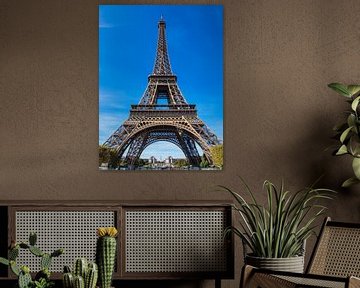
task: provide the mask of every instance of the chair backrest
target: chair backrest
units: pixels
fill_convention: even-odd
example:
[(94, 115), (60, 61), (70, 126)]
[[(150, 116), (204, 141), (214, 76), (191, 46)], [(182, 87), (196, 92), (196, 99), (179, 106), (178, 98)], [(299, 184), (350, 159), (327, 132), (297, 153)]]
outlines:
[(307, 273), (322, 275), (337, 276), (353, 276), (360, 277), (360, 224), (351, 223), (335, 222), (328, 218), (326, 218), (322, 228), (312, 256), (307, 269)]

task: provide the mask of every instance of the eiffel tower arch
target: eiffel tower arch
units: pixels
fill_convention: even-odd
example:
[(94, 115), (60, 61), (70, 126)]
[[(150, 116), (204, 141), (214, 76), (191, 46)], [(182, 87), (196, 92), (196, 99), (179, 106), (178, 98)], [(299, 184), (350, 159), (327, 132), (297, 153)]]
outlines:
[(104, 144), (107, 147), (116, 149), (119, 158), (124, 158), (129, 168), (133, 168), (137, 160), (145, 149), (149, 146), (157, 142), (162, 141), (170, 142), (180, 148), (191, 165), (199, 166), (201, 158), (197, 149), (196, 144), (201, 148), (208, 162), (212, 164), (212, 158), (210, 150), (211, 146), (221, 144), (217, 137), (198, 116), (195, 104), (188, 104), (180, 90), (177, 81), (177, 76), (172, 72), (167, 47), (165, 32), (166, 24), (162, 17), (158, 24), (158, 37), (157, 48), (153, 72), (148, 78), (147, 86), (138, 104), (131, 105), (129, 118), (108, 138)]

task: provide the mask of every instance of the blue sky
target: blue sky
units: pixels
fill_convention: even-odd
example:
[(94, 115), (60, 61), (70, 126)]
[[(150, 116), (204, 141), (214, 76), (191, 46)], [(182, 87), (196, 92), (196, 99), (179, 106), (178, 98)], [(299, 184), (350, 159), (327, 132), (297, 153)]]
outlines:
[[(166, 36), (170, 61), (173, 73), (177, 75), (179, 88), (189, 104), (196, 104), (198, 115), (219, 138), (223, 140), (223, 7), (219, 5), (99, 5), (99, 143), (101, 144), (129, 117), (130, 104), (138, 104), (147, 84), (147, 78), (153, 69), (156, 51), (158, 33), (157, 24), (162, 14), (166, 24)], [(152, 156), (164, 159), (168, 156), (183, 157), (183, 152), (174, 145), (167, 142), (158, 142), (148, 147), (140, 157), (145, 158)]]

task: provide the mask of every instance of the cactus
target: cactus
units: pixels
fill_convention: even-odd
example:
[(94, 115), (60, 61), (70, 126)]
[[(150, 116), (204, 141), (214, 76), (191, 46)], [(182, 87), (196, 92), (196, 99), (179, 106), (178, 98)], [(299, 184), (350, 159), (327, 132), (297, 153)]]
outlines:
[(25, 266), (22, 266), (20, 270), (22, 271), (20, 272), (23, 272), (25, 274), (29, 274), (30, 272), (30, 271), (29, 267), (24, 265)]
[(74, 277), (72, 273), (66, 272), (68, 273), (64, 273), (62, 278), (63, 282), (63, 287), (66, 288), (73, 288), (74, 284)]
[(22, 242), (22, 243), (19, 244), (19, 247), (23, 249), (29, 249), (30, 245), (27, 244)]
[(64, 273), (71, 273), (71, 268), (70, 267), (66, 265), (65, 267), (64, 265), (63, 272)]
[(31, 253), (36, 256), (39, 257), (43, 256), (44, 253), (37, 247), (35, 246), (30, 245), (29, 248), (28, 248)]
[(18, 282), (18, 284), (19, 288), (28, 288), (32, 282), (32, 279), (30, 274), (29, 271), (28, 266), (27, 269), (28, 271), (26, 272), (22, 270), (19, 275)]
[(74, 282), (74, 277), (69, 266), (64, 266), (63, 276), (62, 277), (63, 287), (66, 288), (73, 288)]
[(35, 246), (37, 241), (37, 236), (35, 232), (31, 232), (29, 236), (29, 243), (31, 246)]
[[(30, 233), (29, 240), (29, 244), (23, 242), (17, 243), (15, 241), (11, 241), (8, 253), (8, 259), (0, 257), (0, 263), (9, 266), (14, 274), (18, 277), (18, 284), (19, 288), (38, 287), (51, 287), (52, 282), (50, 280), (50, 273), (49, 268), (53, 257), (59, 256), (63, 253), (63, 249), (59, 249), (50, 254), (45, 253), (35, 246), (37, 237), (35, 233)], [(38, 257), (41, 257), (41, 264), (40, 262), (41, 270), (35, 275), (35, 281), (32, 280), (29, 267), (25, 266), (19, 267), (16, 262), (20, 249), (28, 250), (29, 252)]]
[(8, 251), (8, 254), (9, 260), (13, 260), (15, 261), (19, 254), (19, 246), (16, 245), (16, 246)]
[(46, 253), (45, 252), (41, 258), (41, 262), (40, 263), (41, 269), (47, 268), (48, 269), (49, 269), (51, 264), (52, 258), (50, 254)]
[(20, 272), (21, 272), (19, 267), (17, 266), (15, 261), (13, 260), (12, 259), (9, 263), (10, 267), (12, 271), (15, 275), (19, 276)]
[(64, 253), (64, 250), (62, 249), (59, 249), (55, 250), (55, 251), (51, 253), (51, 257), (57, 257)]
[(0, 263), (8, 266), (10, 263), (11, 262), (7, 259), (2, 257), (0, 257)]
[(97, 283), (98, 273), (97, 265), (95, 263), (91, 263), (87, 264), (88, 262), (86, 258), (77, 258), (74, 264), (74, 271), (72, 274), (70, 267), (64, 266), (63, 280), (63, 284), (64, 288), (79, 288), (76, 285), (80, 287), (87, 288), (95, 288)]
[(77, 275), (77, 276), (74, 277), (73, 286), (75, 288), (85, 288), (85, 285), (84, 280), (82, 276)]
[(97, 281), (98, 277), (98, 267), (96, 263), (89, 263), (87, 273), (86, 271), (85, 284), (85, 288), (95, 288), (96, 286)]
[(86, 272), (88, 267), (88, 263), (86, 258), (78, 258), (75, 262), (74, 270), (74, 274), (77, 276), (81, 276), (84, 280), (85, 278)]
[(106, 228), (97, 228), (97, 235), (100, 237), (97, 239), (96, 256), (97, 263), (99, 270), (99, 280), (101, 288), (111, 288), (112, 275), (114, 270), (116, 251), (116, 239), (117, 231), (115, 227), (108, 227)]

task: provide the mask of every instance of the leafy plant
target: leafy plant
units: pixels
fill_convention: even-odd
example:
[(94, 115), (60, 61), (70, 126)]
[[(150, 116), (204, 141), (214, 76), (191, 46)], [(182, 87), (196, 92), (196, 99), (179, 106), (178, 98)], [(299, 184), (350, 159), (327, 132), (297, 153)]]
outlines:
[(175, 167), (184, 167), (189, 165), (189, 164), (187, 160), (188, 159), (179, 159), (175, 161), (174, 164)]
[(213, 165), (221, 169), (222, 169), (223, 165), (223, 144), (219, 144), (219, 145), (212, 146), (210, 149), (211, 154), (213, 162)]
[(266, 207), (258, 203), (248, 185), (241, 179), (247, 192), (251, 198), (251, 202), (246, 201), (241, 195), (224, 186), (219, 186), (223, 189), (227, 191), (235, 198), (236, 202), (232, 207), (240, 214), (240, 228), (232, 226), (226, 229), (225, 234), (232, 232), (243, 240), (243, 243), (249, 247), (253, 256), (271, 258), (284, 258), (296, 256), (301, 254), (304, 241), (310, 237), (316, 226), (314, 223), (317, 218), (324, 213), (326, 207), (321, 205), (317, 204), (318, 200), (323, 199), (332, 199), (331, 195), (334, 191), (327, 189), (323, 189), (305, 188), (295, 193), (289, 191), (285, 191), (283, 183), (279, 189), (267, 179), (264, 183), (264, 188), (267, 193), (267, 205)]
[(343, 182), (342, 186), (345, 187), (360, 183), (360, 110), (359, 106), (360, 96), (360, 85), (346, 85), (339, 83), (332, 83), (327, 86), (332, 89), (342, 96), (346, 97), (346, 101), (351, 105), (350, 110), (346, 112), (347, 116), (347, 120), (343, 123), (334, 127), (334, 129), (337, 133), (336, 137), (340, 140), (340, 144), (334, 152), (337, 156), (349, 154), (353, 157), (352, 164), (353, 171), (355, 177), (352, 177)]
[(109, 168), (111, 169), (115, 169), (119, 167), (121, 164), (121, 160), (118, 156), (116, 149), (110, 148), (104, 145), (99, 145), (98, 151), (99, 153), (99, 165), (100, 167), (103, 163), (107, 163)]
[(209, 163), (204, 153), (201, 157), (200, 167), (203, 168), (207, 168), (209, 167)]
[(37, 281), (35, 280), (33, 283), (33, 287), (36, 288), (50, 288), (54, 286), (54, 282), (49, 282), (47, 279), (43, 278), (42, 278)]
[(109, 152), (109, 148), (104, 145), (99, 145), (98, 149), (99, 157), (99, 166), (100, 166), (104, 163), (108, 163), (110, 158)]

